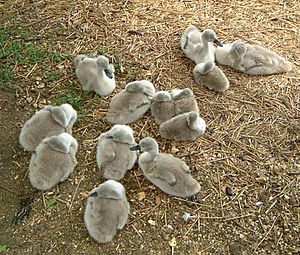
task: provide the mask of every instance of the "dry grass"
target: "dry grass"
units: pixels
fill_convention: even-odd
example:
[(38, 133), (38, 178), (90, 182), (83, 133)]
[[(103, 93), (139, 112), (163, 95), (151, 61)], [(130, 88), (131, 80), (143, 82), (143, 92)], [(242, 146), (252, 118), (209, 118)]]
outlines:
[[(46, 198), (55, 198), (58, 202), (57, 210), (48, 211), (44, 208), (42, 195), (38, 195), (34, 204), (36, 210), (25, 224), (15, 230), (15, 235), (26, 240), (26, 244), (12, 249), (10, 254), (28, 254), (35, 250), (39, 254), (46, 251), (55, 254), (94, 254), (98, 251), (108, 254), (171, 254), (169, 242), (175, 235), (177, 242), (174, 254), (296, 254), (299, 249), (299, 172), (299, 141), (300, 49), (295, 46), (300, 45), (300, 6), (299, 1), (166, 1), (39, 1), (11, 1), (10, 12), (16, 19), (6, 21), (3, 27), (8, 28), (16, 23), (28, 29), (33, 36), (31, 40), (40, 42), (41, 46), (65, 56), (73, 56), (77, 54), (105, 54), (114, 62), (117, 69), (117, 93), (129, 81), (137, 79), (147, 79), (153, 82), (157, 90), (168, 90), (172, 88), (192, 88), (199, 104), (201, 116), (207, 121), (208, 133), (194, 142), (171, 142), (160, 138), (157, 125), (149, 114), (131, 125), (138, 141), (147, 135), (158, 139), (161, 151), (172, 153), (186, 161), (192, 169), (193, 176), (202, 184), (202, 190), (196, 201), (187, 201), (165, 195), (143, 178), (139, 169), (135, 167), (122, 182), (126, 188), (131, 207), (130, 222), (111, 244), (98, 245), (89, 238), (85, 230), (82, 219), (87, 192), (102, 181), (97, 169), (95, 159), (96, 138), (111, 127), (104, 119), (111, 96), (101, 100), (96, 96), (81, 91), (74, 72), (72, 58), (66, 57), (60, 63), (50, 66), (50, 72), (60, 71), (64, 75), (56, 81), (49, 81), (47, 75), (42, 77), (43, 63), (30, 66), (16, 65), (14, 69), (17, 73), (16, 79), (28, 94), (19, 97), (19, 105), (30, 111), (47, 103), (53, 103), (73, 89), (83, 104), (80, 108), (81, 120), (75, 128), (74, 135), (80, 144), (79, 164), (71, 178), (57, 188), (44, 194)], [(192, 76), (193, 63), (185, 58), (179, 47), (180, 35), (189, 24), (194, 24), (201, 30), (208, 27), (214, 29), (224, 44), (239, 39), (262, 45), (284, 56), (295, 64), (295, 71), (287, 74), (263, 77), (259, 76), (253, 77), (236, 72), (229, 68), (221, 67), (230, 80), (231, 88), (223, 94), (216, 94), (196, 85)], [(29, 156), (17, 151), (19, 166), (11, 174), (24, 175)], [(186, 210), (194, 216), (188, 224), (184, 223), (181, 217)], [(36, 77), (41, 77), (45, 87), (40, 90), (35, 82)], [(225, 190), (229, 186), (234, 190), (234, 196), (227, 196)], [(20, 184), (31, 190), (26, 178)], [(139, 200), (139, 192), (145, 192), (145, 199)], [(156, 221), (155, 227), (148, 223), (148, 219)], [(256, 206), (256, 202), (263, 202), (262, 206)]]

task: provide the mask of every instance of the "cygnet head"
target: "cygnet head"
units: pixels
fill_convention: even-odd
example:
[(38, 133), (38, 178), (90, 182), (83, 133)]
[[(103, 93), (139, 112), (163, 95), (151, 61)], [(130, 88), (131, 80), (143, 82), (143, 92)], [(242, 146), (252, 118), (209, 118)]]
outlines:
[(52, 149), (63, 153), (69, 153), (71, 145), (73, 147), (76, 152), (78, 148), (78, 144), (76, 140), (73, 136), (68, 133), (62, 133), (56, 136), (52, 136), (48, 138), (47, 138), (43, 141), (47, 142)]
[(108, 57), (107, 59), (104, 55), (100, 56), (96, 59), (96, 63), (98, 68), (99, 69), (105, 72), (106, 75), (111, 79), (113, 78), (113, 74), (109, 67), (109, 62)]
[(221, 47), (223, 46), (221, 42), (217, 37), (215, 33), (212, 29), (207, 29), (203, 31), (202, 36), (202, 41), (211, 42), (215, 43), (216, 45)]
[(65, 112), (66, 116), (68, 125), (73, 125), (75, 122), (77, 118), (77, 113), (76, 111), (70, 104), (66, 103), (64, 104), (63, 104), (59, 107)]
[(125, 125), (117, 124), (119, 125), (115, 125), (106, 133), (106, 137), (109, 139), (113, 139), (115, 141), (132, 145), (136, 142), (135, 141), (133, 135), (133, 131), (129, 126)]
[(173, 99), (178, 99), (182, 98), (189, 97), (193, 96), (193, 93), (191, 89), (187, 88), (186, 88), (182, 90), (180, 89), (174, 89), (171, 91), (171, 95)]
[(117, 200), (121, 200), (122, 198), (125, 194), (125, 190), (124, 186), (120, 183), (114, 180), (108, 180), (106, 181), (98, 186), (98, 187), (94, 189), (90, 192), (89, 197), (99, 197), (113, 199)]
[(153, 98), (155, 93), (155, 89), (153, 85), (150, 81), (144, 80), (138, 80), (140, 81), (136, 81), (128, 83), (125, 87), (125, 90), (129, 92), (138, 93), (143, 93), (147, 95), (148, 97), (152, 99)]
[(187, 122), (189, 127), (194, 130), (199, 130), (201, 133), (202, 134), (205, 132), (206, 128), (206, 124), (204, 120), (204, 119), (201, 118), (197, 112), (192, 111), (192, 112), (189, 113), (187, 117)]
[(233, 48), (235, 52), (237, 55), (238, 56), (244, 56), (247, 50), (247, 47), (245, 43), (241, 41), (238, 41), (233, 44)]
[(172, 100), (170, 93), (167, 91), (160, 91), (156, 93), (153, 99), (154, 102), (167, 102)]
[(202, 75), (204, 75), (208, 73), (213, 70), (214, 66), (215, 68), (215, 63), (213, 61), (209, 61), (205, 63), (200, 63), (196, 65), (193, 71), (193, 73), (198, 73)]
[(142, 139), (139, 144), (135, 146), (130, 148), (131, 151), (140, 150), (142, 152), (151, 152), (158, 153), (158, 145), (156, 141), (153, 138), (147, 137), (143, 139)]

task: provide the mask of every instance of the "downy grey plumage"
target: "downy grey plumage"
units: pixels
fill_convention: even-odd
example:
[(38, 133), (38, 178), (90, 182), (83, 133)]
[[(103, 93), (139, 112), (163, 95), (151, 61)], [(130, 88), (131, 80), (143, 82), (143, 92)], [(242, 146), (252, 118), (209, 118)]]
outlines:
[(169, 119), (175, 116), (175, 112), (174, 103), (171, 97), (171, 94), (167, 91), (160, 91), (155, 94), (155, 95), (152, 101), (151, 106), (151, 113), (153, 117), (154, 115), (155, 121), (156, 123), (160, 125), (160, 124)]
[(222, 48), (218, 48), (215, 54), (217, 63), (229, 66), (244, 73), (252, 75), (267, 75), (293, 71), (293, 67), (292, 63), (286, 60), (282, 57), (278, 55), (274, 52), (260, 46), (256, 45), (247, 44), (241, 41), (237, 41), (231, 44), (227, 44)]
[(107, 121), (113, 124), (128, 124), (135, 121), (143, 116), (149, 109), (153, 98), (155, 93), (155, 89), (152, 83), (146, 80), (139, 80), (141, 81), (136, 81), (129, 83), (125, 86), (125, 89), (113, 97), (110, 104), (110, 107), (106, 116)]
[(96, 92), (99, 96), (106, 96), (112, 93), (116, 86), (114, 74), (115, 69), (113, 65), (109, 64), (109, 60), (104, 56), (100, 56), (96, 58), (85, 56), (87, 55), (77, 55), (74, 59), (76, 70), (76, 74), (82, 86), (83, 90)]
[(173, 196), (184, 197), (189, 197), (194, 195), (200, 191), (200, 186), (198, 182), (192, 177), (189, 167), (182, 160), (171, 155), (172, 154), (159, 153), (158, 144), (154, 139), (148, 137), (143, 139), (137, 146), (131, 148), (131, 150), (141, 150), (142, 153), (139, 157), (138, 162), (141, 169), (146, 179), (147, 179), (159, 188), (164, 192), (168, 194)]
[[(191, 25), (189, 25), (183, 34), (180, 42), (182, 51), (183, 51), (187, 58), (191, 59), (193, 61), (197, 64), (201, 62), (202, 61), (201, 56), (200, 58), (203, 48), (202, 33), (195, 26)], [(214, 55), (216, 47), (215, 47), (210, 43), (209, 42), (212, 51)]]
[(58, 135), (46, 138), (37, 146), (36, 150), (32, 155), (30, 162), (29, 169), (29, 177), (31, 185), (41, 191), (47, 190), (52, 188), (60, 182), (63, 182), (73, 171), (77, 163), (76, 156), (78, 145), (77, 141), (68, 133), (62, 133)]
[(123, 125), (114, 125), (108, 132), (104, 133), (99, 137), (98, 142), (96, 157), (98, 166), (103, 175), (104, 179), (112, 179), (118, 181), (122, 179), (125, 175), (127, 171), (131, 169), (134, 165), (136, 161), (137, 157), (136, 152), (131, 151), (128, 149), (136, 144), (133, 135), (133, 131), (129, 126)]
[(188, 88), (186, 88), (182, 90), (180, 89), (173, 89), (171, 92), (171, 96), (173, 100), (174, 104), (175, 116), (179, 115), (183, 113), (191, 112), (192, 111), (199, 112), (199, 108), (197, 102), (195, 98), (192, 90)]
[(67, 104), (63, 104), (60, 106), (47, 106), (43, 109), (35, 113), (30, 119), (26, 121), (22, 129), (19, 138), (19, 142), (23, 148), (29, 151), (34, 151), (38, 145), (45, 138), (53, 135), (57, 135), (61, 133), (66, 132), (71, 134), (73, 125), (77, 118), (77, 114), (71, 105)]
[(160, 128), (159, 128), (161, 136), (162, 137), (168, 139), (179, 141), (193, 141), (195, 140), (205, 132), (206, 128), (206, 124), (204, 120), (200, 117), (199, 116), (198, 112), (192, 111), (192, 112), (180, 114), (161, 124)]
[(97, 188), (96, 188), (91, 191), (88, 198), (84, 216), (85, 225), (91, 237), (100, 243), (106, 243), (111, 241), (119, 230), (123, 229), (127, 221), (130, 208), (129, 204), (126, 197), (125, 190), (124, 186), (120, 183), (113, 180), (109, 180), (99, 185)]
[(229, 82), (227, 78), (220, 68), (217, 67), (214, 62), (210, 61), (205, 63), (200, 63), (196, 65), (193, 71), (194, 78), (196, 82), (198, 85), (207, 87), (207, 88), (216, 92), (223, 92), (229, 88)]

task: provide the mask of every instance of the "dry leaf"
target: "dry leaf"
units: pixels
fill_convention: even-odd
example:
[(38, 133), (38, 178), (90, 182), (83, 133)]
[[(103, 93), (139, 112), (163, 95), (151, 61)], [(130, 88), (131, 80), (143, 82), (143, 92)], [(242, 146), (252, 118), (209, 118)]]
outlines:
[(160, 196), (156, 196), (155, 199), (155, 201), (156, 205), (160, 205), (161, 204), (161, 200)]
[(169, 245), (172, 247), (175, 247), (177, 245), (176, 238), (174, 237), (169, 241)]
[(146, 197), (145, 192), (139, 192), (138, 195), (138, 200), (141, 201)]

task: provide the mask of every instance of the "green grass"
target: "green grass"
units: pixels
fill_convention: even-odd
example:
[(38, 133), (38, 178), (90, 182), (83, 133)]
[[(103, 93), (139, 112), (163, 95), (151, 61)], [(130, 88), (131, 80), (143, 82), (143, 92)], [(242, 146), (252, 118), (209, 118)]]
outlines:
[(48, 198), (46, 199), (45, 200), (46, 207), (45, 209), (46, 211), (55, 210), (57, 209), (57, 200), (54, 198)]
[(53, 101), (52, 103), (55, 105), (60, 105), (64, 103), (68, 103), (77, 111), (81, 111), (83, 108), (83, 102), (79, 96), (75, 89), (71, 88), (65, 95), (65, 93), (61, 93), (57, 95), (57, 96)]
[(7, 250), (7, 246), (5, 245), (0, 245), (0, 253), (5, 252)]
[[(16, 77), (14, 70), (15, 66), (18, 66), (18, 70), (29, 72), (33, 65), (40, 64), (39, 67), (40, 70), (35, 71), (42, 71), (43, 68), (47, 68), (55, 63), (61, 63), (65, 58), (65, 56), (62, 56), (59, 52), (51, 51), (49, 46), (52, 42), (51, 41), (45, 42), (42, 46), (41, 42), (35, 42), (31, 41), (30, 37), (35, 37), (27, 29), (19, 26), (12, 26), (8, 28), (4, 28), (1, 24), (0, 26), (0, 85), (11, 84)], [(57, 80), (64, 75), (58, 72), (54, 72), (50, 77), (50, 81)]]

